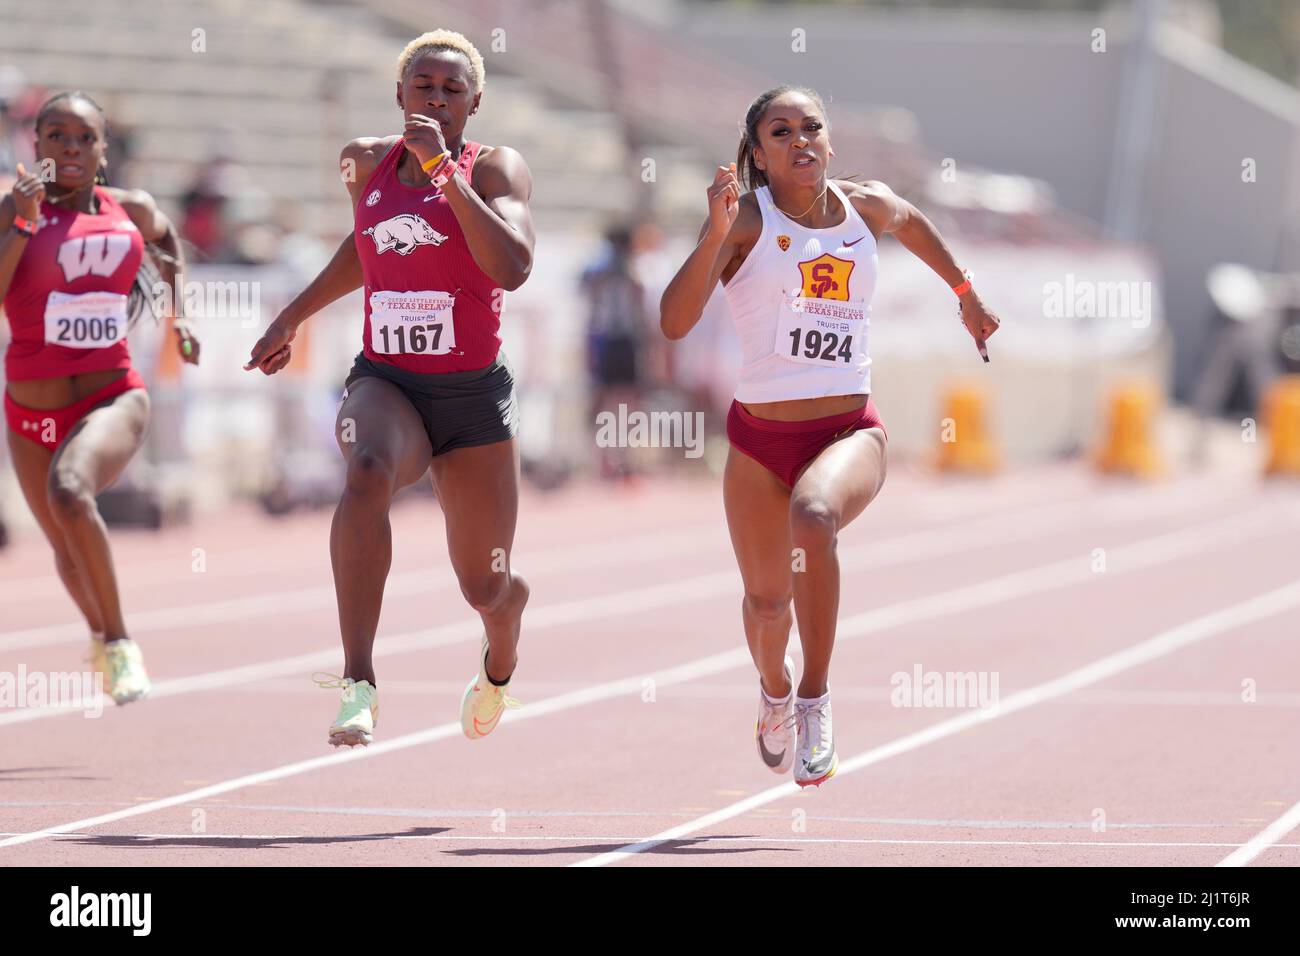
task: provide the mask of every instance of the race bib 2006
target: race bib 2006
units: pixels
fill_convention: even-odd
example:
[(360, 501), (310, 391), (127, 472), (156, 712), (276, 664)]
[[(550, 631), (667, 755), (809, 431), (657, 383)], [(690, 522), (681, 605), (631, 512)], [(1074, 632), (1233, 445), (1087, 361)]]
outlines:
[(103, 292), (72, 294), (51, 291), (47, 300), (44, 318), (45, 340), (47, 344), (72, 348), (97, 349), (114, 345), (127, 336), (127, 295)]

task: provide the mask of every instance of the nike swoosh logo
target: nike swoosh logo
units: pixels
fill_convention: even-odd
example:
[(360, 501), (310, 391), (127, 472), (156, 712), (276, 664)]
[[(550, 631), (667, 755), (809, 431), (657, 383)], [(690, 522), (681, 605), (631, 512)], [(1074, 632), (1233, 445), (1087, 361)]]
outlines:
[(763, 740), (761, 729), (757, 736), (760, 755), (766, 765), (773, 768), (779, 766), (783, 759), (786, 752), (785, 749), (778, 754), (772, 754), (765, 746)]
[(502, 707), (497, 712), (488, 722), (481, 722), (475, 715), (473, 719), (473, 725), (476, 731), (481, 735), (485, 735), (491, 732), (499, 722), (506, 708)]
[(845, 242), (844, 245), (846, 247), (851, 247), (855, 245), (867, 237), (865, 235), (856, 239), (851, 242)]
[(428, 202), (438, 198), (442, 195), (440, 192), (424, 197), (422, 201), (424, 202)]

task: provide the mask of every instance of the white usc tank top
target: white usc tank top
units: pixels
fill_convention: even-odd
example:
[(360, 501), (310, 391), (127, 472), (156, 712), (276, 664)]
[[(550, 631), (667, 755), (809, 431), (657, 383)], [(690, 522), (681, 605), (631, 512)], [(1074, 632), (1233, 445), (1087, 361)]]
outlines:
[(827, 186), (845, 208), (843, 223), (819, 230), (799, 225), (777, 209), (766, 186), (754, 191), (764, 222), (759, 240), (724, 289), (742, 349), (742, 366), (735, 399), (748, 404), (870, 392), (870, 361), (867, 336), (871, 301), (876, 283), (878, 264), (876, 238), (841, 190), (832, 180)]

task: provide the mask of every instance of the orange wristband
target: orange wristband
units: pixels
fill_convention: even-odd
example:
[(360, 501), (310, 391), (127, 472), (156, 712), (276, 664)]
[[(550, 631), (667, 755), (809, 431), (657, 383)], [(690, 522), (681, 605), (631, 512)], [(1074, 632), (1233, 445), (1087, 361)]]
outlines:
[(972, 274), (967, 270), (963, 270), (964, 281), (957, 286), (952, 287), (952, 291), (959, 297), (972, 289)]

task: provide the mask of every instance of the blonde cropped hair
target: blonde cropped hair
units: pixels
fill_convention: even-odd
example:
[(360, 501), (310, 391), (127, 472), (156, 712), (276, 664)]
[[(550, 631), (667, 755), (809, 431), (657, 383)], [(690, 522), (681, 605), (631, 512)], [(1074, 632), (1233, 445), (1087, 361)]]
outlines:
[(461, 33), (443, 29), (439, 29), (425, 33), (408, 43), (399, 56), (397, 73), (399, 82), (403, 81), (410, 64), (419, 56), (430, 51), (449, 50), (463, 54), (469, 62), (471, 83), (475, 92), (481, 91), (485, 81), (485, 68), (483, 58), (475, 46)]

